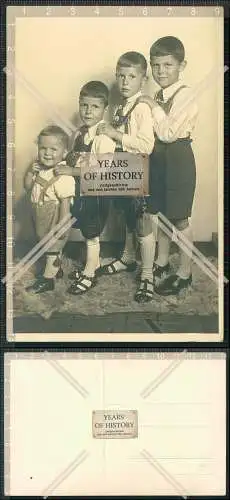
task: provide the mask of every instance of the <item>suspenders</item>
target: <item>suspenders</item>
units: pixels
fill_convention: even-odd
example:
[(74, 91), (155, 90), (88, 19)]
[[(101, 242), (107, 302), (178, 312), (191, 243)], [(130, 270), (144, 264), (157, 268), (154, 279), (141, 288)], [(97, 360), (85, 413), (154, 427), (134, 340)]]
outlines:
[[(187, 88), (187, 86), (185, 85), (181, 85), (167, 101), (165, 103), (162, 99), (162, 97), (160, 97), (160, 93), (162, 93), (162, 89), (156, 93), (155, 98), (155, 100), (158, 104), (165, 112), (168, 115), (170, 111), (175, 97), (183, 88)], [(187, 137), (177, 139), (178, 142), (188, 142), (188, 141), (192, 142), (190, 133)], [(157, 142), (161, 143), (163, 142), (159, 140), (156, 134), (155, 133), (155, 138)]]
[[(138, 99), (137, 99), (134, 104), (127, 113), (126, 115), (121, 115), (119, 112), (119, 107), (114, 117), (112, 124), (115, 127), (113, 128), (117, 128), (124, 124), (125, 128), (125, 133), (128, 133), (128, 121), (130, 116), (132, 112), (135, 108), (139, 101)], [(122, 110), (122, 108), (120, 108), (120, 113)]]
[[(144, 96), (139, 96), (133, 105), (126, 114), (127, 115), (121, 115), (119, 112), (119, 107), (118, 109), (114, 116), (112, 124), (114, 127), (115, 128), (119, 127), (122, 125), (126, 126), (125, 127), (125, 133), (128, 133), (128, 124), (129, 118), (131, 114), (137, 105), (138, 104), (142, 102), (142, 97)], [(121, 111), (122, 107), (120, 110)]]
[(160, 96), (161, 92), (162, 94), (162, 89), (156, 93), (158, 94), (155, 95), (155, 99), (158, 104), (158, 105), (162, 107), (166, 114), (169, 114), (170, 111), (175, 97), (183, 88), (187, 88), (187, 86), (185, 85), (181, 85), (168, 100), (164, 102)]
[[(137, 105), (138, 104), (142, 102), (142, 97), (144, 96), (139, 96), (133, 105), (126, 114), (127, 115), (121, 115), (119, 112), (119, 107), (113, 119), (112, 124), (114, 128), (117, 128), (123, 125), (124, 125), (124, 133), (127, 134), (128, 134), (128, 125), (131, 114)], [(117, 146), (119, 147), (116, 147), (116, 152), (121, 152), (123, 151), (121, 147)], [(122, 109), (123, 108), (120, 108), (120, 113)]]
[(49, 187), (50, 187), (57, 182), (56, 181), (61, 177), (61, 175), (57, 176), (53, 176), (49, 181), (44, 180), (38, 173), (34, 181), (34, 185), (36, 183), (40, 185), (41, 187), (41, 188), (38, 201), (38, 205), (42, 206), (44, 203), (44, 198), (47, 191)]
[[(144, 96), (142, 95), (138, 97), (133, 105), (126, 114), (126, 115), (123, 116), (119, 113), (119, 107), (115, 115), (113, 120), (112, 125), (116, 128), (122, 125), (124, 125), (124, 133), (128, 134), (128, 125), (131, 114), (135, 108), (139, 103), (141, 103)], [(144, 213), (146, 210), (147, 204), (144, 196), (142, 197), (138, 197), (134, 199), (133, 204), (134, 202), (135, 212), (140, 215)], [(117, 146), (115, 150), (117, 152), (121, 152), (123, 151), (122, 147)], [(147, 105), (149, 103), (147, 103), (143, 100)], [(123, 109), (121, 108), (120, 108), (121, 111)]]

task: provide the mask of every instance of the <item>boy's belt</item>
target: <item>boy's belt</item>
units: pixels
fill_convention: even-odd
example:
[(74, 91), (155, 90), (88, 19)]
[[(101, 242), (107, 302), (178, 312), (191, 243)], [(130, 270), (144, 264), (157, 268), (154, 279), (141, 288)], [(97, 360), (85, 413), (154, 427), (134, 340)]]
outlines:
[[(154, 134), (155, 136), (155, 143), (167, 145), (171, 144), (180, 143), (190, 143), (192, 142), (192, 138), (191, 138), (190, 134), (187, 136), (183, 138), (179, 138), (172, 142), (167, 142), (160, 140), (156, 134)], [(154, 148), (153, 151), (154, 153)]]

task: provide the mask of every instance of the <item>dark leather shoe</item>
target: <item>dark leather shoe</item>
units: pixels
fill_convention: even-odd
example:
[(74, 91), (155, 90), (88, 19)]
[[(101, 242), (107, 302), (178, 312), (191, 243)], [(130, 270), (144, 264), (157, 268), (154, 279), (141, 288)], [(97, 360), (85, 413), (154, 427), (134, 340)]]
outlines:
[[(130, 272), (134, 272), (136, 270), (137, 266), (136, 262), (128, 263), (122, 261), (122, 259), (116, 259), (112, 261), (112, 262), (97, 269), (96, 274), (98, 276), (106, 275), (110, 275), (117, 274), (124, 271)], [(116, 262), (121, 263), (124, 267), (120, 269), (116, 269), (116, 267), (114, 265)]]
[(154, 290), (157, 294), (165, 296), (170, 295), (175, 295), (179, 294), (180, 291), (185, 289), (192, 284), (192, 275), (190, 275), (188, 279), (181, 278), (177, 275), (172, 275), (167, 278), (160, 284), (159, 285), (154, 287)]
[(164, 266), (159, 266), (156, 264), (154, 264), (153, 271), (153, 280), (156, 285), (168, 276), (170, 272), (170, 265), (169, 263)]
[(26, 288), (27, 291), (32, 291), (37, 294), (43, 293), (45, 292), (54, 290), (54, 279), (48, 279), (43, 277), (34, 282), (34, 283)]
[(97, 281), (95, 277), (88, 277), (82, 274), (80, 278), (77, 280), (73, 281), (73, 282), (68, 289), (67, 292), (72, 295), (81, 295), (85, 293), (95, 286), (97, 283)]
[(68, 276), (68, 278), (75, 281), (79, 280), (82, 274), (83, 268), (78, 268), (80, 269), (75, 269), (75, 271), (72, 271)]

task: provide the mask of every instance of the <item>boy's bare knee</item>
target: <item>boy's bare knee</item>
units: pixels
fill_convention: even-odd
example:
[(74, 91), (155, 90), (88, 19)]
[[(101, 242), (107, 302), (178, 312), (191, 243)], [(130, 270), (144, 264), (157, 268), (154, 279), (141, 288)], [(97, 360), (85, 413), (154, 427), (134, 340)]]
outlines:
[(181, 231), (187, 228), (189, 225), (188, 219), (183, 219), (179, 220), (174, 220), (173, 223), (176, 228)]

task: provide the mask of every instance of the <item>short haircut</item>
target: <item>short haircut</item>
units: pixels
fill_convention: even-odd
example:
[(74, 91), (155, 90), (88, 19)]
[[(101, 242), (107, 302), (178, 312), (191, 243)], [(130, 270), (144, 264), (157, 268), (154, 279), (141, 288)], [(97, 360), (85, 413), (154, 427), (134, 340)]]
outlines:
[(169, 55), (173, 56), (179, 63), (183, 62), (185, 58), (185, 51), (183, 43), (177, 38), (172, 36), (167, 36), (159, 39), (151, 46), (150, 51), (150, 60), (154, 57), (159, 57)]
[(108, 104), (109, 95), (109, 91), (107, 87), (103, 82), (99, 81), (90, 81), (87, 83), (81, 88), (79, 98), (80, 99), (84, 97), (89, 97), (98, 98), (102, 100), (103, 100), (105, 108)]
[(39, 143), (41, 138), (45, 136), (54, 136), (60, 139), (65, 149), (68, 149), (69, 142), (69, 138), (66, 132), (60, 127), (56, 125), (50, 125), (41, 130), (38, 136), (38, 140), (37, 141), (39, 145)]
[(132, 51), (122, 54), (119, 58), (117, 64), (116, 70), (121, 67), (129, 67), (133, 66), (135, 67), (139, 66), (144, 75), (146, 75), (147, 69), (147, 61), (144, 56), (140, 53)]

